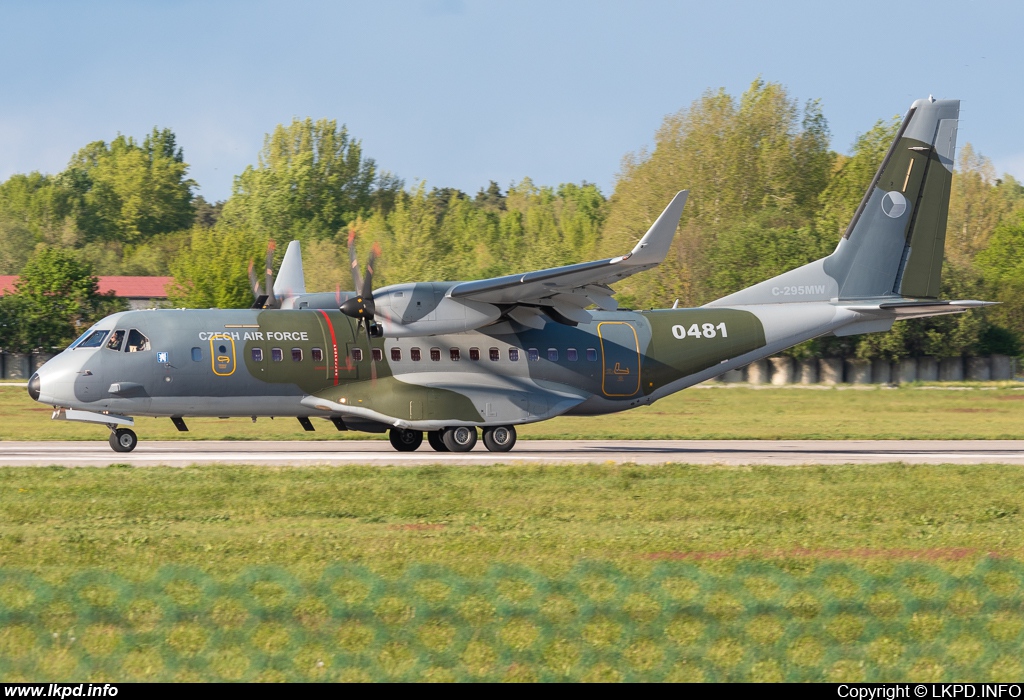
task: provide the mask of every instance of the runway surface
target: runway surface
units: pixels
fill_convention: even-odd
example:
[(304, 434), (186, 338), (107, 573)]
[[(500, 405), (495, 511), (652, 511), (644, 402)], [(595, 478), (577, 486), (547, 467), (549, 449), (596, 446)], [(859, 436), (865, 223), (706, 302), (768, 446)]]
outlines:
[(365, 440), (318, 441), (141, 441), (134, 452), (114, 453), (106, 442), (0, 442), (0, 466), (104, 466), (112, 464), (185, 466), (203, 464), (325, 465), (368, 464), (388, 465), (545, 463), (550, 464), (618, 463), (659, 464), (670, 462), (733, 465), (872, 464), (891, 462), (973, 464), (990, 463), (1024, 464), (1024, 441), (1006, 440), (976, 441), (794, 441), (726, 440), (722, 441), (656, 440), (645, 441), (601, 440), (522, 440), (510, 453), (490, 453), (480, 444), (470, 453), (436, 453), (425, 444), (415, 453), (396, 453), (387, 441)]

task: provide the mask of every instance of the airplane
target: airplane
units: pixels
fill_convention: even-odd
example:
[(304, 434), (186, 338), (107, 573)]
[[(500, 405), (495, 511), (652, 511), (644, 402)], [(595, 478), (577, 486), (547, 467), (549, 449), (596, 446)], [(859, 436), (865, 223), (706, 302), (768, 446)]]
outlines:
[(256, 303), (252, 309), (158, 309), (121, 312), (102, 319), (29, 378), (30, 398), (54, 407), (53, 419), (104, 424), (113, 450), (126, 453), (137, 447), (133, 416), (169, 417), (180, 431), (187, 431), (187, 417), (295, 417), (306, 431), (314, 430), (312, 419), (324, 419), (339, 429), (388, 434), (398, 451), (418, 450), (425, 437), (435, 451), (465, 452), (475, 447), (480, 429), (486, 449), (501, 453), (515, 446), (518, 426), (561, 416), (607, 414), (651, 404), (661, 398), (812, 338), (888, 331), (896, 320), (963, 312), (992, 302), (938, 299), (960, 101), (928, 99), (915, 100), (835, 251), (830, 255), (697, 308), (619, 310), (611, 284), (660, 264), (669, 252), (689, 191), (680, 191), (630, 252), (613, 258), (475, 281), (407, 283), (372, 289), (375, 248), (362, 275), (351, 236), (349, 246), (355, 292), (306, 293), (298, 241), (290, 243), (275, 281), (269, 252), (264, 286), (249, 266)]

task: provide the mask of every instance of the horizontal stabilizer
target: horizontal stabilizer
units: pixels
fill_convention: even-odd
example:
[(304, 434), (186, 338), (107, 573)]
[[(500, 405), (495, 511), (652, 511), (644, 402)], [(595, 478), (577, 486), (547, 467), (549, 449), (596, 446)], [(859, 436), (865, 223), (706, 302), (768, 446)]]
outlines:
[(902, 300), (898, 301), (887, 301), (876, 304), (843, 305), (844, 308), (861, 313), (888, 315), (895, 314), (898, 319), (920, 318), (938, 315), (960, 313), (970, 310), (998, 304), (998, 302), (971, 300), (954, 300), (950, 301), (934, 300)]

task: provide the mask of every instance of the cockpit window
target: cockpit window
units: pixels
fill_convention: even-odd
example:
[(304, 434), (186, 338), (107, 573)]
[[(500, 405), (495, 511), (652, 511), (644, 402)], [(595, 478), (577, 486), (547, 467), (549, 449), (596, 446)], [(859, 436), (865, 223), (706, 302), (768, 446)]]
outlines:
[(137, 352), (148, 351), (150, 348), (150, 341), (146, 336), (136, 329), (131, 329), (128, 334), (127, 341), (125, 348), (125, 352)]
[(106, 330), (97, 330), (92, 332), (76, 345), (77, 348), (94, 348), (101, 347), (109, 332)]
[(107, 349), (118, 351), (121, 349), (121, 345), (124, 338), (125, 332), (124, 330), (115, 330), (112, 334), (106, 345)]

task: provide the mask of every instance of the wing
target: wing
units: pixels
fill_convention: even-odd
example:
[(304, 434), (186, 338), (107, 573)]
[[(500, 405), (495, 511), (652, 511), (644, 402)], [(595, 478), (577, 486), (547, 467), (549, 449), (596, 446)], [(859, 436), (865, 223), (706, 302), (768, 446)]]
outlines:
[(542, 306), (550, 308), (574, 322), (585, 322), (591, 319), (584, 309), (592, 304), (606, 310), (618, 308), (609, 285), (636, 273), (655, 267), (665, 259), (676, 231), (689, 191), (680, 191), (629, 254), (613, 258), (482, 280), (459, 283), (447, 293), (452, 299), (502, 305)]

